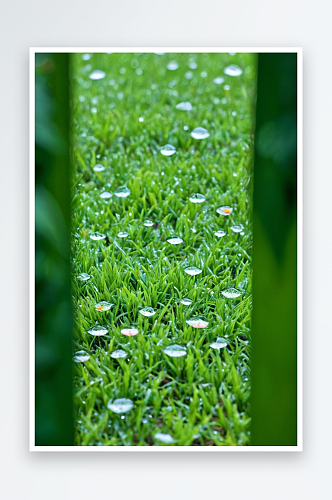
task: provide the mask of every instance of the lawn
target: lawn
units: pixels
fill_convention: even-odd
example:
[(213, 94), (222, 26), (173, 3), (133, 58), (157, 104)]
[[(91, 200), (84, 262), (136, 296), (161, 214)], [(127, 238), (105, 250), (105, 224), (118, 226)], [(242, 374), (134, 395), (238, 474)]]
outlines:
[[(74, 362), (75, 444), (81, 446), (242, 446), (250, 444), (250, 355), (252, 226), (251, 219), (253, 136), (256, 60), (254, 54), (72, 54), (73, 116), (72, 261), (75, 326), (74, 351), (83, 351)], [(236, 69), (224, 70), (231, 65), (242, 68), (240, 75)], [(200, 126), (205, 132), (191, 133)]]

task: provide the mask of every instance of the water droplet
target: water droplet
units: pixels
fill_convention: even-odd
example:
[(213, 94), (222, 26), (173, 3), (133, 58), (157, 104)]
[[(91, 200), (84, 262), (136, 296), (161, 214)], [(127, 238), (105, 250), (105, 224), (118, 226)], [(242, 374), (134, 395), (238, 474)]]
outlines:
[(110, 354), (110, 356), (111, 358), (116, 359), (125, 358), (127, 356), (127, 352), (123, 350), (119, 349), (114, 351)]
[(236, 52), (233, 52), (229, 53), (230, 56), (232, 56), (236, 55)]
[(200, 317), (194, 317), (186, 321), (186, 323), (194, 328), (205, 328), (208, 326), (209, 322), (206, 321)]
[(161, 154), (165, 156), (169, 156), (173, 155), (176, 151), (176, 148), (173, 146), (169, 144), (165, 144), (167, 145), (162, 146), (160, 150)]
[(226, 235), (226, 232), (223, 230), (219, 230), (214, 233), (215, 235), (216, 236), (220, 238)]
[(185, 298), (183, 299), (181, 299), (180, 302), (181, 303), (184, 305), (187, 305), (185, 306), (192, 304), (193, 302), (192, 300)]
[(224, 297), (231, 299), (238, 298), (240, 295), (241, 297), (241, 292), (238, 290), (234, 288), (231, 287), (221, 292)]
[(236, 65), (229, 65), (224, 69), (224, 73), (229, 76), (234, 76), (232, 77), (240, 76), (243, 72), (241, 68), (240, 68)]
[(189, 200), (193, 203), (203, 203), (206, 199), (207, 198), (203, 195), (198, 193), (195, 193), (189, 197)]
[(149, 307), (147, 307), (143, 308), (143, 309), (139, 311), (142, 315), (148, 317), (153, 316), (156, 312), (153, 308)]
[(185, 74), (185, 78), (190, 79), (192, 79), (194, 75), (195, 74), (191, 71), (187, 71)]
[(100, 164), (96, 164), (93, 168), (94, 171), (97, 172), (101, 172), (105, 170), (105, 169), (104, 165)]
[(174, 439), (170, 434), (159, 433), (156, 433), (154, 436), (155, 439), (165, 444), (171, 444), (176, 441)]
[(202, 71), (204, 72), (200, 72), (202, 73), (200, 74), (202, 78), (206, 78), (207, 76), (207, 72), (206, 71)]
[(191, 136), (195, 139), (200, 140), (208, 138), (210, 135), (208, 131), (204, 128), (200, 127), (196, 127), (198, 128), (193, 129), (191, 133)]
[(198, 268), (194, 266), (190, 266), (192, 267), (188, 267), (183, 271), (192, 276), (200, 274), (203, 271)]
[(186, 101), (187, 102), (180, 102), (180, 103), (176, 105), (176, 109), (184, 111), (190, 111), (192, 110), (192, 106), (190, 102)]
[(223, 89), (224, 87), (224, 90), (229, 91), (231, 87), (228, 85), (224, 85)]
[(172, 245), (177, 245), (183, 243), (183, 240), (179, 237), (174, 237), (169, 239), (166, 241)]
[(219, 85), (223, 83), (224, 82), (224, 78), (222, 77), (218, 77), (213, 80), (215, 84)]
[(214, 349), (218, 349), (218, 350), (227, 346), (228, 344), (227, 340), (223, 338), (219, 337), (217, 337), (216, 341), (210, 344), (210, 347)]
[(112, 304), (106, 301), (101, 301), (95, 305), (95, 309), (98, 311), (102, 311), (101, 312), (110, 310), (111, 308), (114, 304)]
[(167, 65), (167, 69), (173, 71), (178, 69), (179, 67), (178, 63), (175, 61), (170, 61)]
[(139, 117), (139, 122), (144, 122), (144, 118), (143, 117)]
[(121, 186), (115, 190), (114, 195), (118, 197), (119, 198), (124, 198), (128, 197), (131, 193), (130, 189), (125, 186)]
[(217, 209), (217, 213), (222, 215), (229, 216), (232, 212), (232, 207), (226, 206), (222, 206)]
[(117, 236), (120, 238), (127, 238), (129, 235), (129, 233), (125, 231), (121, 232), (119, 232)]
[(159, 55), (160, 55), (160, 56), (165, 54), (165, 52), (154, 52), (154, 54)]
[(106, 235), (99, 232), (95, 232), (90, 235), (90, 238), (95, 241), (101, 240), (106, 238)]
[(243, 226), (241, 225), (234, 225), (233, 227), (232, 225), (230, 229), (235, 233), (241, 233), (243, 230)]
[(98, 80), (103, 79), (106, 75), (106, 73), (104, 71), (100, 70), (94, 70), (89, 76), (90, 79), (93, 80)]
[(91, 276), (89, 274), (85, 273), (81, 273), (81, 274), (77, 276), (77, 279), (81, 281), (85, 281), (89, 280)]
[(112, 399), (108, 402), (107, 407), (109, 409), (113, 412), (118, 414), (125, 413), (131, 410), (134, 406), (133, 402), (129, 399), (123, 398), (119, 398), (121, 399), (115, 399), (112, 403)]
[(77, 362), (82, 362), (82, 363), (86, 361), (90, 358), (90, 355), (86, 352), (83, 350), (79, 350), (81, 351), (77, 351), (73, 357), (73, 361), (79, 363)]
[(233, 173), (233, 177), (237, 177), (238, 174), (235, 172)]
[(106, 191), (100, 194), (100, 198), (104, 199), (108, 199), (112, 197), (112, 194)]
[(143, 223), (144, 226), (146, 227), (150, 227), (154, 226), (154, 222), (150, 219), (145, 219)]
[(106, 335), (108, 332), (108, 330), (104, 327), (101, 326), (97, 326), (87, 331), (92, 335), (97, 336), (99, 336)]
[(121, 333), (126, 336), (134, 336), (138, 334), (139, 332), (139, 330), (138, 329), (134, 327), (129, 327), (131, 328), (125, 328), (121, 329)]
[(163, 352), (167, 355), (171, 357), (181, 357), (186, 355), (187, 353), (187, 351), (185, 347), (182, 347), (176, 344), (169, 346), (164, 349)]
[(184, 127), (183, 125), (183, 130), (187, 131), (189, 128), (186, 124)]
[(90, 59), (91, 57), (91, 55), (89, 54), (84, 54), (81, 56), (83, 61), (86, 61)]

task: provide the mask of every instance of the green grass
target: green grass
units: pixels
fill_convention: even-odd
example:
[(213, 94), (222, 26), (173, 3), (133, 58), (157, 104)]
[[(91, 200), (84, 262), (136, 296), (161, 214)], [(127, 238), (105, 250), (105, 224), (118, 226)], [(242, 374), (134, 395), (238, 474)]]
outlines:
[[(75, 350), (85, 349), (91, 358), (84, 363), (75, 363), (76, 445), (127, 446), (164, 445), (153, 438), (157, 432), (170, 434), (179, 446), (229, 446), (248, 445), (250, 441), (250, 372), (251, 258), (252, 236), (250, 217), (253, 106), (255, 87), (255, 57), (251, 54), (167, 54), (92, 54), (90, 61), (82, 61), (80, 53), (73, 56), (74, 165), (72, 265), (75, 318)], [(121, 417), (107, 409), (108, 400), (129, 397), (134, 403), (134, 408)], [(100, 192), (113, 191), (125, 184), (132, 191), (127, 199), (100, 199)], [(169, 358), (162, 350), (173, 344), (187, 346), (187, 355), (180, 358)], [(209, 323), (207, 329), (193, 329), (185, 321), (195, 315), (203, 315)], [(206, 127), (211, 137), (201, 141), (191, 138), (190, 131), (197, 126)], [(240, 77), (224, 76), (223, 67), (235, 63), (245, 71)], [(108, 328), (108, 335), (93, 338), (87, 331), (97, 323)], [(233, 300), (224, 298), (221, 291), (230, 286), (242, 291), (241, 297)], [(126, 325), (136, 325), (141, 332), (132, 338), (123, 336), (120, 331)], [(227, 338), (228, 346), (219, 351), (209, 348), (217, 336)], [(158, 150), (167, 142), (176, 147), (176, 154), (166, 158)], [(94, 68), (104, 70), (107, 78), (92, 82), (88, 76)], [(112, 310), (105, 312), (95, 311), (95, 304), (103, 300), (113, 303)], [(206, 201), (198, 206), (187, 200), (195, 192), (206, 195)], [(152, 318), (144, 318), (138, 311), (145, 306), (152, 306), (157, 312)], [(223, 205), (233, 206), (233, 213), (228, 217), (217, 214), (216, 209)], [(110, 352), (123, 348), (128, 354), (126, 359), (111, 359)], [(181, 101), (191, 101), (192, 111), (179, 111), (174, 107)], [(188, 276), (183, 269), (195, 265), (203, 271), (195, 277)], [(185, 240), (181, 245), (172, 246), (165, 240), (176, 235)], [(90, 234), (96, 231), (105, 234), (108, 238), (97, 242), (90, 239)], [(166, 70), (166, 64), (175, 59), (180, 67), (175, 71)], [(76, 278), (82, 271), (92, 276), (87, 282), (79, 282)], [(236, 234), (229, 229), (235, 224), (243, 224), (243, 234)], [(99, 174), (93, 171), (95, 163), (101, 163), (107, 168)], [(228, 234), (218, 239), (213, 232), (222, 228)], [(182, 305), (178, 299), (187, 297), (194, 302), (188, 306)], [(130, 236), (125, 239), (117, 238), (118, 231), (127, 231)], [(214, 84), (213, 79), (223, 75), (225, 81), (222, 85)], [(151, 228), (143, 225), (145, 217), (155, 222)], [(188, 61), (197, 63), (197, 69), (188, 69)], [(189, 70), (194, 75), (190, 80), (185, 75)]]

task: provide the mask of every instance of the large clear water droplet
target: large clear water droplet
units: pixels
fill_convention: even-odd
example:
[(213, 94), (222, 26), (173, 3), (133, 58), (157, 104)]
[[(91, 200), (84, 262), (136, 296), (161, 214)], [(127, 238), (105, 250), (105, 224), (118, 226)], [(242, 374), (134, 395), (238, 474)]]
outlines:
[(82, 363), (88, 360), (89, 360), (90, 356), (86, 351), (82, 350), (75, 352), (75, 353), (73, 357), (73, 361), (79, 363), (77, 362), (82, 362)]
[(125, 358), (127, 356), (127, 352), (123, 350), (119, 349), (114, 351), (110, 354), (110, 357), (114, 359), (118, 359)]
[(111, 410), (113, 412), (119, 414), (125, 413), (129, 411), (134, 407), (134, 403), (129, 399), (123, 398), (119, 398), (121, 399), (115, 399), (114, 401), (110, 400), (107, 405), (107, 408)]
[(154, 222), (150, 219), (145, 219), (143, 223), (144, 226), (146, 227), (150, 227), (154, 226)]
[(234, 299), (239, 297), (240, 295), (241, 297), (241, 292), (238, 290), (234, 288), (231, 287), (221, 292), (223, 296), (230, 299)]
[(176, 344), (169, 346), (164, 349), (163, 352), (167, 355), (171, 357), (181, 357), (186, 355), (187, 353), (187, 351), (185, 347), (180, 346)]
[(232, 225), (230, 229), (235, 233), (241, 233), (243, 230), (243, 226), (241, 225), (234, 225), (233, 227)]
[(139, 332), (139, 330), (138, 329), (134, 327), (129, 327), (131, 328), (125, 328), (121, 329), (121, 333), (126, 336), (134, 336), (138, 334)]
[(165, 144), (167, 145), (162, 146), (160, 150), (161, 154), (165, 156), (169, 156), (173, 155), (176, 151), (176, 148), (173, 146), (169, 144)]
[(119, 198), (124, 198), (128, 197), (131, 193), (130, 189), (125, 186), (121, 186), (115, 190), (114, 195), (118, 197)]
[(110, 310), (111, 308), (114, 304), (110, 303), (106, 301), (101, 301), (95, 305), (95, 309), (98, 311), (102, 311), (101, 312)]
[(112, 194), (106, 191), (100, 194), (100, 198), (104, 199), (108, 199), (112, 197)]
[(97, 241), (101, 240), (106, 238), (106, 235), (102, 233), (98, 232), (95, 232), (91, 234), (90, 237), (92, 240)]
[(171, 444), (175, 442), (174, 438), (169, 434), (160, 433), (156, 433), (153, 438), (165, 444)]
[(85, 281), (89, 280), (91, 276), (89, 274), (85, 273), (81, 273), (81, 274), (77, 276), (77, 279), (81, 281)]
[(224, 73), (229, 76), (233, 76), (234, 77), (242, 75), (243, 72), (241, 68), (236, 65), (229, 65), (224, 69)]
[(180, 303), (187, 306), (193, 303), (193, 301), (189, 299), (185, 298), (183, 299), (182, 300), (181, 298)]
[(217, 236), (219, 238), (220, 238), (226, 235), (226, 232), (223, 230), (219, 230), (214, 233), (216, 237)]
[(117, 236), (120, 238), (127, 238), (129, 235), (129, 233), (125, 231), (121, 232), (119, 232)]
[(188, 101), (184, 102), (180, 102), (180, 103), (176, 105), (176, 109), (186, 111), (191, 111), (192, 109), (192, 104)]
[(179, 68), (179, 64), (175, 61), (170, 61), (167, 65), (167, 69), (173, 71), (178, 69)]
[(183, 240), (179, 237), (174, 237), (169, 239), (166, 241), (172, 245), (177, 245), (183, 243)]
[(94, 70), (89, 76), (90, 79), (93, 80), (98, 80), (103, 79), (106, 75), (106, 73), (104, 71), (100, 70)]
[(221, 207), (220, 207), (216, 210), (218, 214), (225, 215), (225, 216), (229, 216), (232, 212), (233, 211), (232, 207), (228, 206), (223, 206)]
[(214, 349), (220, 350), (222, 348), (226, 347), (228, 344), (227, 340), (223, 338), (219, 337), (217, 337), (216, 341), (210, 344), (210, 347)]
[(220, 85), (224, 82), (224, 78), (222, 77), (217, 77), (213, 80), (215, 84)]
[(202, 127), (198, 127), (194, 129), (193, 129), (191, 133), (191, 136), (195, 139), (200, 140), (208, 138), (210, 135), (208, 131), (204, 128)]
[(205, 202), (206, 198), (204, 195), (197, 193), (195, 193), (189, 197), (189, 200), (193, 203), (201, 203)]
[(105, 170), (105, 169), (104, 165), (100, 164), (96, 164), (93, 168), (94, 171), (97, 172), (101, 172)]
[(143, 308), (143, 309), (139, 311), (142, 315), (148, 317), (152, 316), (157, 312), (151, 307), (147, 307)]
[(92, 335), (97, 336), (102, 336), (107, 334), (108, 332), (108, 330), (104, 327), (100, 326), (96, 326), (87, 331)]
[(194, 317), (186, 321), (187, 324), (194, 328), (205, 328), (208, 326), (209, 322), (205, 321), (205, 320), (198, 316), (196, 317)]
[(194, 266), (190, 266), (185, 269), (184, 272), (192, 276), (200, 274), (203, 271), (198, 268)]

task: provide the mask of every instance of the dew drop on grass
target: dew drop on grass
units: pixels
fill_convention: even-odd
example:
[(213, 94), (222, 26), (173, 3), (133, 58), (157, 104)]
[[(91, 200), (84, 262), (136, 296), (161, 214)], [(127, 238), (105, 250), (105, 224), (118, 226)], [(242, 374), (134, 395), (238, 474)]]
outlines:
[(150, 219), (145, 219), (143, 223), (144, 226), (146, 227), (150, 227), (154, 226), (154, 222)]
[(131, 328), (125, 328), (121, 329), (121, 333), (126, 336), (134, 336), (138, 334), (139, 332), (139, 330), (138, 329), (134, 327), (129, 327)]
[(218, 350), (227, 346), (228, 344), (227, 340), (223, 338), (219, 337), (217, 337), (216, 341), (210, 344), (210, 347)]
[(101, 301), (95, 305), (95, 308), (96, 310), (101, 312), (110, 310), (111, 308), (114, 304), (110, 303), (106, 301)]
[(224, 73), (229, 76), (233, 76), (234, 77), (242, 75), (243, 72), (241, 68), (236, 65), (229, 65), (224, 69)]
[(174, 237), (169, 239), (166, 241), (172, 245), (178, 245), (184, 242), (183, 241), (180, 237)]
[(232, 207), (227, 206), (223, 206), (221, 207), (220, 207), (216, 210), (218, 214), (225, 215), (225, 216), (229, 216), (232, 212), (233, 211)]
[(208, 326), (209, 322), (208, 322), (203, 319), (199, 317), (194, 317), (186, 321), (186, 323), (190, 326), (194, 328), (205, 328)]
[(166, 347), (163, 351), (164, 353), (165, 354), (171, 357), (181, 357), (186, 355), (187, 353), (187, 351), (185, 347), (180, 346), (176, 344)]
[(110, 356), (111, 358), (116, 359), (125, 358), (127, 356), (127, 352), (123, 350), (119, 349), (114, 351), (110, 354)]
[(93, 168), (94, 171), (97, 172), (101, 172), (105, 170), (105, 169), (104, 165), (100, 164), (96, 164)]
[(230, 229), (235, 233), (241, 233), (243, 230), (243, 226), (241, 225), (234, 225), (233, 227), (232, 225)]
[(195, 193), (189, 197), (189, 199), (192, 203), (196, 203), (197, 204), (205, 202), (206, 198), (204, 195), (197, 193)]
[(94, 70), (89, 76), (90, 79), (93, 80), (98, 80), (103, 79), (106, 75), (106, 73), (104, 71), (100, 70)]
[(119, 198), (124, 198), (128, 197), (131, 193), (130, 189), (125, 186), (121, 186), (115, 190), (114, 195)]
[(180, 103), (176, 105), (176, 109), (184, 111), (191, 111), (192, 109), (192, 104), (188, 101), (184, 102), (180, 102)]
[(183, 299), (182, 300), (181, 298), (180, 303), (187, 306), (188, 305), (192, 304), (193, 301), (189, 299), (185, 298)]
[(179, 67), (178, 63), (175, 61), (170, 61), (167, 65), (167, 69), (173, 71), (178, 69)]
[(143, 308), (143, 309), (139, 311), (142, 315), (148, 317), (153, 316), (156, 312), (153, 308), (149, 307), (147, 307)]
[(226, 235), (226, 232), (223, 230), (219, 230), (214, 233), (216, 237), (217, 236), (219, 238), (220, 238)]
[(203, 271), (198, 268), (194, 266), (189, 266), (191, 267), (188, 267), (183, 271), (189, 275), (194, 276), (199, 274)]
[(208, 138), (210, 135), (208, 131), (204, 128), (202, 127), (198, 127), (194, 129), (193, 129), (191, 133), (191, 137), (192, 137), (195, 139), (200, 140)]
[(153, 438), (165, 444), (171, 444), (175, 442), (174, 438), (169, 434), (160, 433), (156, 433)]
[(169, 156), (173, 155), (176, 151), (176, 148), (173, 146), (169, 144), (165, 144), (167, 145), (162, 146), (160, 150), (161, 154), (165, 156)]
[(239, 297), (240, 295), (241, 297), (241, 292), (238, 290), (234, 288), (231, 287), (221, 292), (223, 296), (230, 299), (234, 299)]
[(95, 232), (91, 234), (90, 237), (92, 240), (97, 241), (101, 240), (106, 238), (106, 235), (102, 233), (98, 232)]
[(215, 84), (220, 85), (224, 82), (224, 78), (222, 77), (218, 77), (213, 80)]
[(89, 54), (82, 54), (82, 55), (81, 57), (83, 61), (86, 61), (90, 59), (91, 57), (91, 55)]
[(100, 198), (104, 199), (108, 199), (112, 197), (112, 194), (106, 191), (100, 194)]
[(139, 122), (144, 122), (144, 118), (143, 117), (139, 117)]
[(120, 238), (127, 238), (129, 235), (129, 233), (125, 231), (121, 232), (119, 232), (117, 236)]
[(108, 331), (105, 327), (99, 326), (97, 326), (92, 328), (87, 332), (94, 336), (102, 336), (107, 334), (108, 332)]
[(73, 357), (73, 361), (78, 363), (81, 362), (83, 363), (84, 362), (88, 360), (89, 360), (90, 356), (86, 351), (82, 350), (75, 352), (75, 353)]
[(89, 274), (85, 273), (81, 273), (81, 274), (77, 276), (77, 279), (81, 281), (85, 281), (89, 280), (91, 276)]
[(134, 406), (133, 402), (129, 399), (123, 398), (119, 398), (121, 399), (110, 400), (107, 405), (108, 410), (109, 409), (113, 412), (119, 414), (125, 413), (131, 410)]

